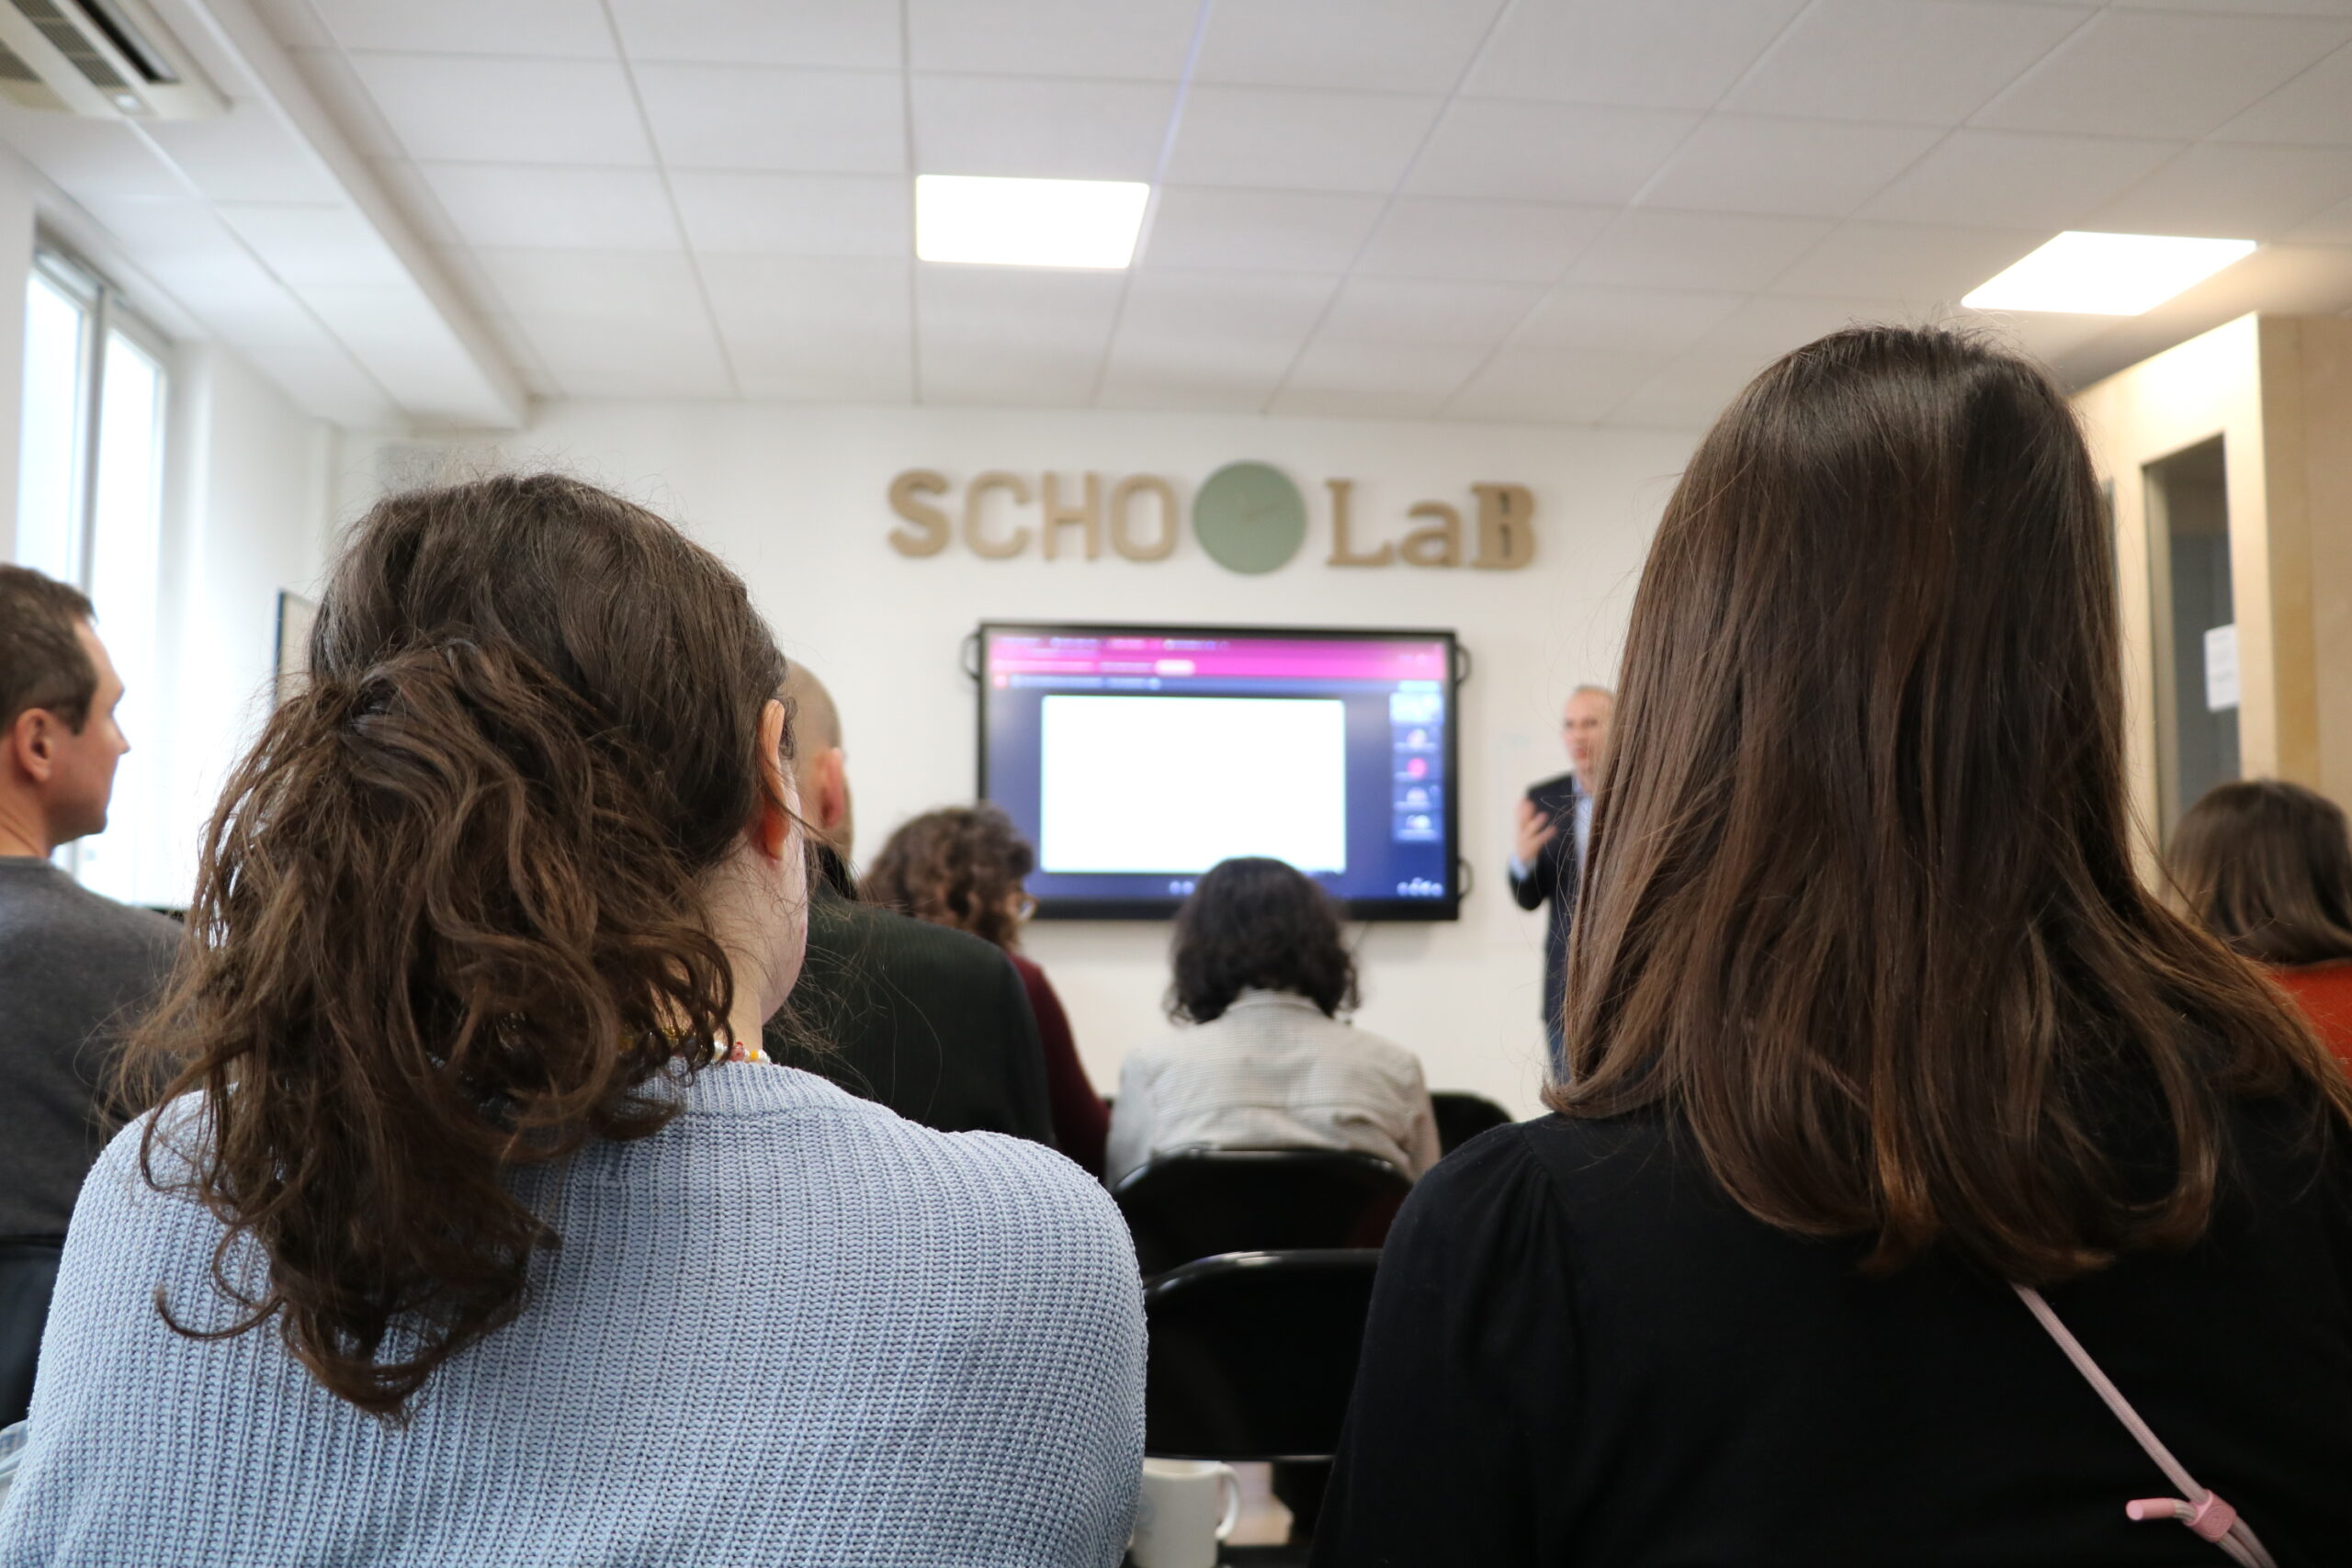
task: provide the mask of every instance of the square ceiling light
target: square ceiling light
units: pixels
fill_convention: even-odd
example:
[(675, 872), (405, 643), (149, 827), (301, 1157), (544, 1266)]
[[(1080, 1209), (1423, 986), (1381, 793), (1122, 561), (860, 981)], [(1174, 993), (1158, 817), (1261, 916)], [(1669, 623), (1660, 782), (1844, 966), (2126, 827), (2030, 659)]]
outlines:
[(1981, 310), (2126, 316), (2141, 314), (2226, 267), (2257, 248), (2254, 241), (2066, 231), (1965, 296), (1962, 305)]
[(1150, 187), (1142, 182), (925, 175), (916, 181), (916, 250), (922, 261), (1075, 269), (1121, 269), (1131, 264)]

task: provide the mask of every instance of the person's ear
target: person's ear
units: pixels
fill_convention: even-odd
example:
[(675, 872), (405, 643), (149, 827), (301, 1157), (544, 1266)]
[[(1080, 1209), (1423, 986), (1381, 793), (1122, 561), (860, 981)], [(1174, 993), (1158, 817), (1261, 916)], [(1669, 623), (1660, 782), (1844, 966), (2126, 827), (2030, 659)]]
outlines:
[(812, 761), (810, 799), (807, 804), (812, 824), (821, 834), (831, 835), (847, 817), (849, 800), (844, 751), (838, 746), (828, 749)]
[(754, 847), (768, 859), (781, 862), (791, 846), (794, 814), (799, 809), (795, 778), (784, 763), (783, 748), (786, 721), (786, 708), (780, 701), (771, 699), (763, 706), (755, 749), (761, 785), (750, 833)]
[(10, 761), (36, 785), (46, 785), (54, 773), (57, 722), (54, 716), (43, 708), (28, 707), (19, 712), (9, 727), (6, 741)]

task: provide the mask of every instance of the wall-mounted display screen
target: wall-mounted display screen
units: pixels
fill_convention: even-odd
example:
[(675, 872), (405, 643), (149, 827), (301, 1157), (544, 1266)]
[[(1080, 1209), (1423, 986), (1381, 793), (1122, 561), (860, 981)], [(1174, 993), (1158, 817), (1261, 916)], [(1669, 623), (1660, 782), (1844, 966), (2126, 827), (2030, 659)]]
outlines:
[(1027, 886), (1044, 919), (1152, 919), (1172, 914), (1202, 872), (1228, 856), (1268, 855), (1314, 875), (1362, 919), (1456, 919), (1455, 640), (1453, 632), (988, 624), (979, 628), (979, 795), (1002, 807), (1038, 851)]

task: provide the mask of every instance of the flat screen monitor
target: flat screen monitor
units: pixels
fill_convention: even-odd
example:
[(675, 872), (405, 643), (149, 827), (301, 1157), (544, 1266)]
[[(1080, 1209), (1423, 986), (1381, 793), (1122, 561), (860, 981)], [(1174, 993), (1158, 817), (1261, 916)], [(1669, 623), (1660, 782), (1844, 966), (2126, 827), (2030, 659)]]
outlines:
[(1452, 919), (1458, 917), (1454, 635), (1449, 631), (983, 623), (979, 630), (979, 795), (1004, 809), (1037, 852), (1027, 888), (1045, 919), (1161, 919), (1171, 914), (1208, 868), (1227, 857), (1261, 854), (1286, 861), (1322, 883), (1357, 919)]

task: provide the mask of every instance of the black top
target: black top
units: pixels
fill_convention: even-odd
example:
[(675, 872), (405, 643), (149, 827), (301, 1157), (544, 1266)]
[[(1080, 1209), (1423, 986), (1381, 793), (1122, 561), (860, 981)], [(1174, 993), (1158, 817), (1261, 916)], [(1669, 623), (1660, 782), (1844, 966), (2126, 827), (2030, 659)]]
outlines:
[[(1805, 1241), (1761, 1224), (1733, 1204), (1657, 1116), (1583, 1122), (1555, 1116), (1487, 1134), (1444, 1161), (1416, 1187), (1385, 1249), (1347, 1435), (1316, 1536), (1317, 1564), (1481, 1564), (1989, 1568), (2227, 1563), (2179, 1524), (2128, 1522), (2127, 1501), (2169, 1495), (2168, 1484), (2008, 1289), (1949, 1263), (1922, 1263), (1882, 1280), (1860, 1274), (1858, 1245)], [(2340, 1139), (2325, 1170), (2284, 1145), (2278, 1115), (2243, 1115), (2247, 1177), (2204, 1241), (2182, 1256), (2140, 1256), (2047, 1293), (2055, 1310), (2194, 1477), (2235, 1506), (2285, 1568), (2352, 1562), (2352, 1156)]]
[(1564, 998), (1567, 952), (1581, 870), (1576, 838), (1576, 803), (1581, 790), (1573, 773), (1559, 775), (1530, 787), (1526, 795), (1556, 828), (1554, 836), (1545, 843), (1525, 876), (1512, 876), (1510, 885), (1515, 900), (1522, 909), (1547, 908), (1544, 977), (1540, 1001), (1541, 1014), (1548, 1025), (1559, 1022)]
[(165, 917), (119, 904), (86, 890), (47, 860), (0, 856), (0, 1238), (61, 1238), (83, 1180), (104, 1144), (106, 1111), (104, 1091), (122, 1033), (150, 1006), (176, 953), (182, 928)]
[(1040, 1037), (1021, 977), (1002, 951), (978, 937), (846, 899), (821, 884), (811, 897), (806, 962), (786, 1010), (767, 1028), (764, 1042), (772, 1058), (824, 1076), (843, 1089), (939, 1131), (1001, 1131), (1055, 1147)]

